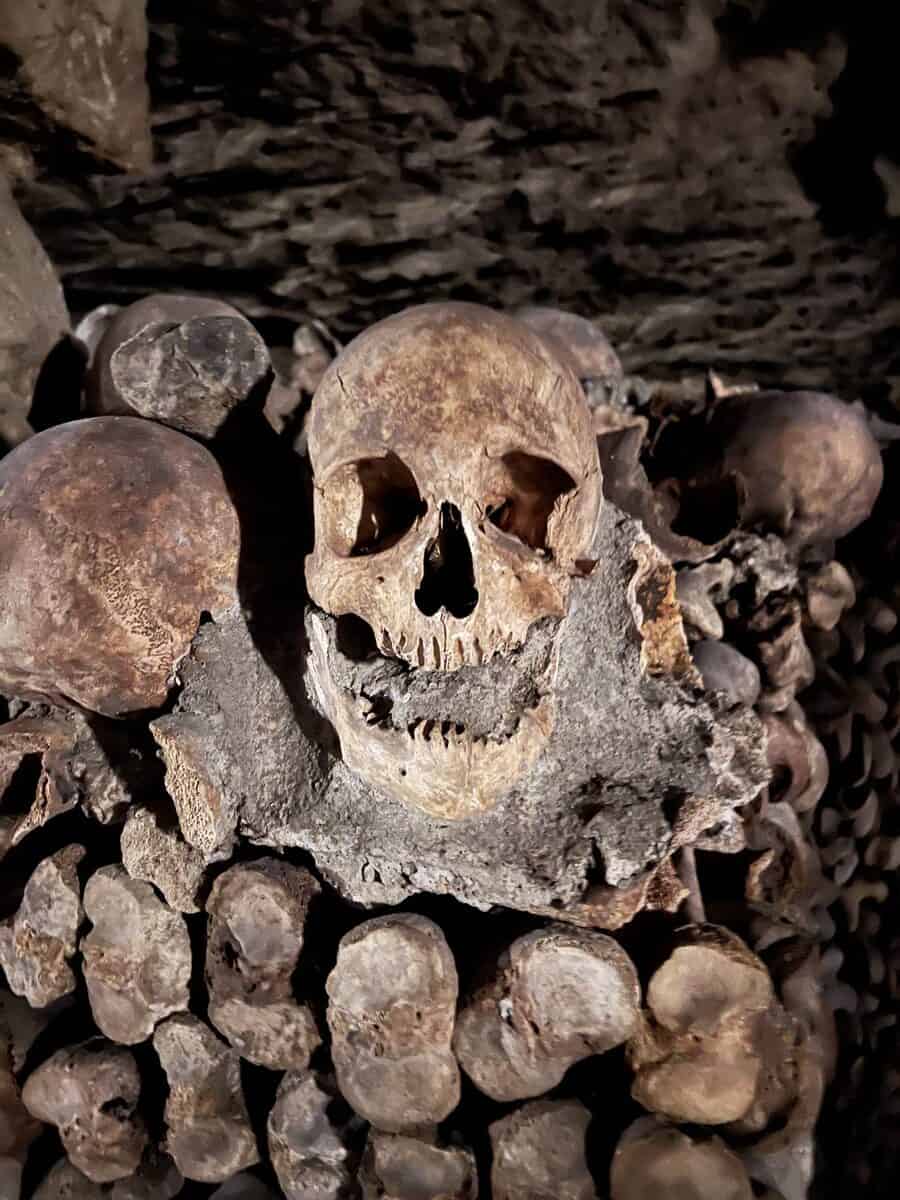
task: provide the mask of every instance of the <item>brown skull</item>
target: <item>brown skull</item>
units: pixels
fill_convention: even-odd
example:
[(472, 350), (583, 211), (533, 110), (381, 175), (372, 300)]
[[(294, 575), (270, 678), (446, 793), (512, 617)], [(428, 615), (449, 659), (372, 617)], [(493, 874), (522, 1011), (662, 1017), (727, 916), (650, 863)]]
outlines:
[[(577, 378), (533, 332), (511, 318), (478, 306), (447, 302), (414, 308), (381, 322), (352, 342), (331, 365), (316, 393), (310, 417), (309, 450), (314, 473), (316, 542), (305, 567), (310, 595), (315, 605), (336, 618), (352, 614), (370, 626), (380, 654), (418, 669), (442, 674), (479, 667), (522, 646), (535, 622), (566, 614), (571, 576), (590, 550), (601, 502), (601, 477), (589, 413)], [(377, 785), (444, 816), (485, 808), (528, 758), (515, 738), (474, 747), (451, 720), (432, 735), (427, 720), (418, 733), (420, 749), (380, 743), (355, 713), (332, 711), (347, 762)], [(545, 730), (551, 717), (545, 704), (534, 716)], [(326, 708), (342, 708), (325, 695)], [(432, 789), (425, 777), (444, 780)], [(402, 758), (404, 773), (392, 769)]]

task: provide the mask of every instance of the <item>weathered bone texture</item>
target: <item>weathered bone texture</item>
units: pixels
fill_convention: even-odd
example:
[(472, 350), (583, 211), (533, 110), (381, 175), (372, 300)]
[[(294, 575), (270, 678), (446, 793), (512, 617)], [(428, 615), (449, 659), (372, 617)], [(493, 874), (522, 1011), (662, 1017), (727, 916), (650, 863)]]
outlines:
[(201, 907), (199, 894), (204, 885), (207, 861), (206, 855), (185, 841), (176, 825), (169, 827), (152, 809), (135, 807), (129, 813), (121, 833), (121, 851), (123, 864), (132, 878), (152, 883), (161, 893), (171, 907), (185, 913), (196, 913)]
[(585, 1138), (590, 1119), (589, 1111), (577, 1100), (557, 1101), (541, 1101), (531, 1102), (490, 1126), (493, 1159), (491, 1182), (493, 1200), (595, 1200), (595, 1188), (585, 1157)]
[(539, 1096), (557, 1085), (571, 1065), (583, 1058), (612, 1049), (632, 1037), (640, 1019), (640, 987), (635, 969), (627, 955), (611, 937), (591, 931), (556, 925), (519, 937), (501, 957), (494, 979), (479, 990), (458, 1015), (453, 1047), (461, 1066), (481, 1091), (500, 1102)]
[[(28, 421), (36, 382), (45, 359), (69, 329), (69, 318), (60, 284), (44, 250), (18, 209), (0, 165), (0, 453), (29, 437), (33, 431)], [(0, 47), (3, 42), (4, 15), (0, 12)], [(12, 9), (7, 4), (4, 13)]]
[[(131, 804), (143, 794), (154, 771), (146, 751), (119, 724), (95, 717), (89, 721), (81, 712), (47, 711), (40, 707), (0, 726), (0, 858), (43, 824), (80, 803), (91, 816), (104, 824), (121, 818)], [(7, 790), (12, 788), (25, 761), (41, 759), (32, 799), (19, 797), (17, 804), (7, 810), (3, 801)]]
[(98, 1038), (57, 1052), (28, 1077), (22, 1095), (25, 1106), (34, 1117), (57, 1126), (64, 1147), (72, 1164), (92, 1181), (102, 1183), (123, 1179), (133, 1174), (140, 1163), (147, 1141), (143, 1120), (136, 1111), (140, 1090), (140, 1076), (132, 1053)]
[(419, 1200), (476, 1200), (478, 1193), (478, 1172), (472, 1152), (460, 1146), (442, 1146), (428, 1140), (370, 1130), (359, 1174), (363, 1200), (409, 1200), (413, 1195)]
[(213, 723), (191, 714), (165, 715), (152, 722), (150, 728), (165, 766), (166, 789), (175, 806), (180, 832), (185, 842), (209, 861), (222, 860), (231, 856), (239, 808), (233, 794), (229, 794), (226, 771), (227, 765), (219, 743), (219, 731)]
[(691, 650), (694, 663), (701, 675), (704, 687), (708, 690), (722, 693), (731, 704), (740, 704), (752, 707), (758, 702), (761, 688), (760, 672), (755, 663), (726, 642), (705, 640), (695, 644)]
[(237, 520), (217, 464), (205, 449), (177, 432), (135, 418), (106, 417), (68, 423), (36, 435), (0, 462), (0, 559), (6, 565), (0, 583), (0, 683), (9, 694), (41, 697), (114, 716), (163, 704), (178, 662), (187, 650), (204, 611), (215, 615), (234, 600), (239, 536)]
[(314, 1016), (306, 1006), (298, 1004), (292, 994), (292, 979), (303, 945), (303, 931), (309, 904), (321, 889), (310, 872), (272, 858), (234, 865), (216, 879), (205, 907), (210, 916), (207, 946), (206, 977), (209, 994), (208, 1018), (244, 1059), (273, 1070), (304, 1070), (320, 1039)]
[(737, 1155), (717, 1137), (696, 1141), (677, 1129), (650, 1118), (640, 1118), (625, 1130), (616, 1148), (610, 1171), (611, 1200), (656, 1200), (669, 1197), (687, 1200), (752, 1200), (753, 1192), (749, 1178)]
[(864, 413), (831, 396), (812, 392), (769, 392), (728, 398), (715, 411), (707, 429), (708, 454), (718, 461), (701, 471), (696, 482), (699, 487), (715, 486), (721, 478), (733, 478), (738, 486), (741, 525), (746, 527), (758, 525), (784, 535), (791, 545), (819, 544), (846, 535), (870, 515), (884, 478), (879, 446), (870, 431)]
[(214, 437), (235, 410), (253, 396), (259, 408), (263, 403), (263, 385), (270, 371), (268, 350), (250, 322), (231, 306), (205, 297), (151, 295), (119, 311), (109, 322), (93, 356), (86, 389), (88, 408), (95, 414), (139, 415), (207, 439)]
[(597, 324), (574, 313), (542, 306), (526, 306), (515, 311), (515, 317), (537, 333), (547, 342), (556, 356), (566, 361), (582, 385), (589, 405), (593, 409), (604, 408), (617, 400), (624, 383), (622, 365), (608, 339)]
[(78, 929), (84, 917), (77, 867), (85, 852), (83, 847), (72, 845), (47, 858), (36, 867), (27, 882), (19, 908), (13, 917), (0, 925), (0, 962), (12, 991), (26, 998), (34, 1008), (45, 1007), (73, 991), (77, 981), (69, 962), (76, 950)]
[(460, 1093), (459, 1070), (451, 1049), (458, 988), (455, 962), (441, 930), (432, 921), (414, 914), (393, 914), (362, 923), (340, 941), (336, 965), (327, 979), (328, 1021), (332, 1037), (332, 1053), (339, 1089), (353, 1109), (377, 1128), (390, 1132), (404, 1132), (440, 1122), (457, 1106)]
[(16, 1073), (22, 1069), (26, 1055), (33, 1041), (43, 1027), (43, 1022), (25, 1001), (14, 996), (4, 989), (0, 989), (0, 1196), (18, 1200), (21, 1172), (29, 1146), (41, 1131), (41, 1125), (30, 1116), (22, 1101)]
[[(149, 121), (149, 97), (145, 74), (147, 28), (144, 5), (137, 0), (120, 0), (112, 4), (96, 0), (74, 3), (69, 0), (49, 0), (37, 7), (5, 3), (0, 11), (0, 48), (14, 54), (17, 69), (13, 94), (19, 102), (11, 108), (25, 127), (20, 131), (27, 141), (32, 122), (40, 132), (47, 121), (73, 134), (98, 156), (130, 170), (147, 170), (153, 157)], [(36, 120), (27, 109), (29, 104), (38, 106), (42, 119)]]
[(122, 866), (107, 866), (93, 873), (84, 890), (84, 910), (93, 927), (81, 943), (84, 976), (95, 1022), (105, 1037), (128, 1046), (148, 1039), (161, 1019), (188, 1008), (191, 967), (191, 945), (184, 919), (160, 900), (150, 884), (132, 879)]
[[(315, 392), (309, 419), (309, 454), (314, 476), (315, 547), (305, 566), (311, 599), (327, 614), (360, 618), (372, 629), (379, 651), (415, 668), (454, 672), (521, 648), (534, 623), (566, 614), (571, 576), (592, 545), (601, 499), (601, 480), (585, 397), (569, 364), (556, 358), (545, 340), (509, 317), (472, 305), (436, 304), (410, 309), (367, 330), (338, 355)], [(406, 738), (396, 739), (367, 724), (329, 676), (326, 651), (312, 657), (315, 690), (339, 737), (344, 761), (372, 785), (399, 795), (437, 817), (460, 817), (486, 810), (536, 756), (554, 720), (553, 703), (538, 694), (520, 715), (520, 727), (504, 741), (479, 740), (452, 718), (426, 720)]]
[(353, 1194), (353, 1157), (348, 1148), (345, 1128), (336, 1123), (332, 1115), (334, 1095), (312, 1072), (288, 1072), (282, 1077), (275, 1104), (268, 1118), (268, 1145), (273, 1167), (286, 1200), (340, 1200)]
[(169, 1158), (151, 1151), (145, 1158), (134, 1175), (117, 1181), (111, 1185), (92, 1182), (67, 1159), (60, 1160), (46, 1175), (33, 1196), (33, 1200), (173, 1200), (182, 1190), (184, 1179)]
[[(490, 810), (461, 822), (436, 821), (399, 798), (369, 786), (329, 752), (319, 716), (310, 706), (310, 682), (297, 678), (306, 653), (300, 631), (284, 629), (262, 651), (238, 610), (202, 628), (179, 672), (185, 685), (171, 719), (202, 726), (206, 761), (215, 764), (220, 805), (238, 814), (242, 833), (272, 846), (302, 845), (346, 895), (366, 903), (396, 903), (418, 891), (449, 893), (478, 906), (502, 904), (615, 928), (646, 903), (677, 906), (683, 894), (666, 861), (678, 848), (724, 822), (762, 786), (768, 775), (758, 720), (744, 708), (727, 713), (652, 662), (653, 617), (666, 613), (658, 628), (677, 633), (677, 611), (668, 599), (672, 570), (652, 553), (644, 532), (608, 503), (602, 508), (591, 574), (571, 580), (570, 612), (556, 631), (551, 677), (543, 677), (556, 710), (556, 722), (530, 770)], [(381, 736), (400, 757), (407, 742), (406, 719), (467, 720), (491, 740), (501, 741), (540, 686), (548, 633), (536, 625), (522, 649), (490, 666), (447, 673), (403, 668), (377, 655), (359, 663), (341, 649), (334, 620), (312, 612), (307, 620), (314, 653), (326, 656), (328, 680), (350, 680), (341, 697), (370, 736)], [(362, 714), (381, 699), (400, 704), (409, 695), (402, 729), (370, 730)], [(666, 643), (680, 672), (688, 655), (682, 635)], [(444, 743), (435, 733), (427, 744), (439, 767), (446, 758)], [(506, 712), (490, 698), (503, 678)]]
[(683, 930), (676, 948), (651, 979), (647, 992), (648, 1020), (630, 1044), (629, 1055), (636, 1074), (631, 1094), (647, 1109), (676, 1121), (713, 1125), (741, 1121), (745, 1132), (759, 1132), (795, 1098), (797, 1026), (776, 1002), (772, 982), (762, 962), (733, 934), (718, 926), (693, 926)]
[(169, 1082), (169, 1093), (165, 1108), (165, 1118), (168, 1129), (166, 1148), (185, 1178), (206, 1183), (219, 1183), (259, 1161), (257, 1143), (250, 1124), (241, 1085), (239, 1057), (197, 1017), (180, 1013), (169, 1018), (157, 1027), (152, 1041)]

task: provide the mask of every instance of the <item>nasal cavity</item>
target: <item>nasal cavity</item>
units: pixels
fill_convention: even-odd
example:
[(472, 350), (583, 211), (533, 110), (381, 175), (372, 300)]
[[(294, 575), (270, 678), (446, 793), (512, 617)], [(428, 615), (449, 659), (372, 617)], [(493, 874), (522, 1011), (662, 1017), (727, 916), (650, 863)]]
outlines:
[(434, 616), (442, 607), (459, 620), (471, 614), (478, 602), (471, 551), (463, 528), (459, 509), (454, 505), (446, 502), (441, 505), (439, 531), (437, 537), (430, 541), (425, 549), (422, 580), (415, 594), (415, 601), (420, 611), (427, 616)]

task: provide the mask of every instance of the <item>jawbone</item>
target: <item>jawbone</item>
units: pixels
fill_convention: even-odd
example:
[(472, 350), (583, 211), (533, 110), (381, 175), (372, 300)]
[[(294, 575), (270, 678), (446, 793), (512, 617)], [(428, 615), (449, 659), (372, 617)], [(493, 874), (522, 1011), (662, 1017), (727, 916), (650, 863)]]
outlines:
[[(341, 676), (346, 674), (346, 661), (336, 643), (333, 620), (312, 609), (306, 622), (310, 640), (309, 673), (315, 699), (336, 730), (345, 764), (374, 787), (441, 820), (459, 820), (488, 810), (537, 759), (552, 732), (556, 708), (548, 689), (555, 666), (555, 654), (548, 652), (540, 690), (518, 714), (497, 713), (496, 732), (474, 731), (447, 717), (417, 718), (398, 729), (365, 692), (342, 685)], [(498, 671), (497, 662), (491, 667), (470, 667), (468, 671)], [(431, 684), (440, 672), (429, 672)]]

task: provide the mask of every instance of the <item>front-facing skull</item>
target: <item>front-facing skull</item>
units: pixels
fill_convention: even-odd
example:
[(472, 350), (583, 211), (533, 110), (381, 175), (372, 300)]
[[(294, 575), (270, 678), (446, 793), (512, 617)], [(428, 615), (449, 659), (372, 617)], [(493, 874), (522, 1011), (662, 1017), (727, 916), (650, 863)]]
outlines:
[[(464, 720), (451, 703), (449, 673), (469, 679), (523, 648), (536, 624), (566, 615), (570, 578), (590, 550), (601, 502), (600, 468), (583, 391), (574, 375), (534, 333), (507, 316), (473, 305), (451, 303), (420, 306), (381, 322), (352, 342), (329, 368), (314, 398), (309, 424), (309, 449), (314, 475), (315, 547), (305, 566), (311, 600), (326, 614), (365, 621), (384, 660), (403, 664), (428, 678), (433, 711), (417, 714), (398, 702), (397, 682), (375, 705), (371, 678), (334, 686), (335, 666), (314, 631), (313, 651), (323, 669), (313, 672), (349, 765), (376, 785), (442, 815), (458, 816), (487, 807), (533, 755), (535, 738), (524, 738), (526, 724), (544, 731), (553, 718), (550, 690), (525, 698), (511, 688), (511, 709), (495, 727)], [(362, 706), (347, 699), (355, 691)]]

